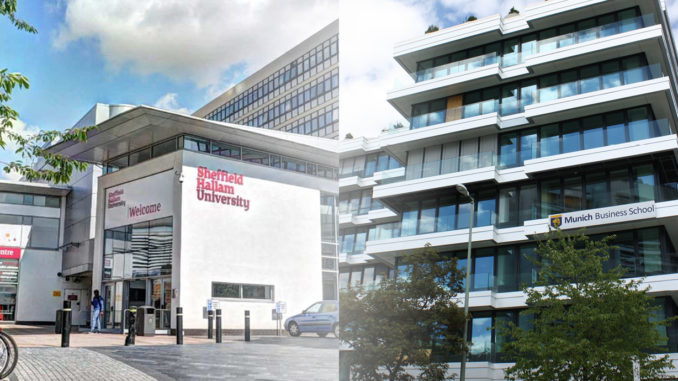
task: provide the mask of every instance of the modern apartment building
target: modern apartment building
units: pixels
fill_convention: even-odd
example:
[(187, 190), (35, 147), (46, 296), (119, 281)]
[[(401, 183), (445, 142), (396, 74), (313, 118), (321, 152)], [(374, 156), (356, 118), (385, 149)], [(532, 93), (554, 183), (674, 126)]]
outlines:
[(339, 89), (338, 20), (336, 20), (244, 80), (196, 111), (193, 115), (218, 121), (336, 139), (339, 133), (338, 113)]
[[(388, 100), (410, 123), (409, 127), (385, 132), (378, 137), (344, 140), (340, 146), (340, 287), (376, 284), (382, 277), (397, 276), (400, 257), (429, 243), (440, 252), (457, 257), (461, 267), (471, 266), (471, 351), (467, 379), (504, 379), (503, 371), (509, 360), (502, 352), (503, 336), (489, 329), (499, 321), (521, 322), (518, 312), (526, 307), (521, 285), (535, 283), (539, 270), (525, 257), (535, 255), (536, 237), (557, 226), (566, 231), (582, 228), (593, 238), (616, 233), (616, 249), (611, 255), (609, 266), (624, 265), (629, 279), (643, 277), (666, 317), (678, 314), (678, 287), (678, 170), (676, 50), (663, 0), (636, 1), (554, 0), (538, 2), (517, 14), (487, 17), (414, 38), (395, 45), (395, 60), (411, 75), (415, 83), (388, 93)], [(678, 361), (678, 326), (675, 322), (663, 332), (669, 338), (665, 351)], [(465, 263), (470, 213), (474, 213), (472, 264)], [(475, 201), (474, 207), (454, 189), (457, 184), (465, 184)], [(451, 371), (458, 373), (458, 360), (450, 356)]]

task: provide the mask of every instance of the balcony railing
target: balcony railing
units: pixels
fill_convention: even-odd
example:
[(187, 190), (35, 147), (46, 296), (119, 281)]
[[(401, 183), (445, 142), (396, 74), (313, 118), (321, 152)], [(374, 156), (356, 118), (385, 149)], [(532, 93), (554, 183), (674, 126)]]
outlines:
[(551, 51), (561, 48), (643, 28), (654, 24), (654, 18), (653, 14), (648, 14), (578, 31), (572, 32), (541, 40), (527, 41), (521, 44), (521, 51), (512, 51), (508, 53), (500, 54), (493, 52), (420, 70), (416, 71), (416, 81), (419, 82), (463, 72), (469, 71), (498, 63), (502, 67), (509, 67), (524, 63), (527, 58), (534, 55)]
[(663, 77), (663, 73), (659, 64), (654, 64), (576, 80), (551, 86), (539, 88), (535, 85), (516, 89), (515, 93), (521, 92), (523, 96), (522, 100), (516, 97), (506, 97), (501, 99), (491, 99), (456, 107), (442, 109), (413, 116), (409, 129), (415, 129), (469, 118), (492, 113), (497, 113), (502, 116), (525, 112), (525, 106), (552, 101), (569, 97), (640, 82)]

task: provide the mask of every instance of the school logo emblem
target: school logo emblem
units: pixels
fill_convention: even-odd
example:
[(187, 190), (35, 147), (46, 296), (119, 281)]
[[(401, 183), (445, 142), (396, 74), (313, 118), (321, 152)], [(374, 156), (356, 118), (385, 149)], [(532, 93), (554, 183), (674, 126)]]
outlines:
[(562, 215), (558, 214), (560, 215), (554, 215), (550, 216), (550, 226), (554, 229), (558, 229), (562, 224)]

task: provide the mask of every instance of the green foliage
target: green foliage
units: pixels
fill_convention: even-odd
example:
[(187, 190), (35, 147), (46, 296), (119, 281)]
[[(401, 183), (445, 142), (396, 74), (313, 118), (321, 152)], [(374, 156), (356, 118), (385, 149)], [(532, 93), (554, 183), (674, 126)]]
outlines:
[[(413, 376), (404, 371), (406, 366), (413, 366), (421, 368), (420, 380), (446, 380), (447, 363), (438, 362), (435, 355), (439, 353), (461, 353), (463, 345), (460, 333), (463, 329), (464, 319), (463, 311), (454, 302), (455, 295), (462, 290), (463, 273), (457, 269), (457, 259), (443, 258), (427, 244), (425, 248), (405, 258), (406, 272), (409, 276), (383, 280), (376, 288), (356, 288), (340, 293), (340, 309), (341, 339), (352, 347), (352, 376), (359, 380), (412, 380)], [(435, 352), (431, 351), (435, 337)]]
[[(64, 183), (68, 181), (74, 170), (84, 170), (88, 164), (48, 152), (43, 147), (47, 146), (57, 140), (82, 142), (87, 140), (87, 132), (95, 127), (89, 127), (64, 131), (41, 131), (30, 136), (26, 136), (14, 130), (13, 125), (18, 121), (19, 113), (8, 105), (12, 98), (12, 92), (16, 89), (28, 89), (30, 85), (28, 78), (19, 73), (14, 73), (5, 68), (0, 70), (0, 148), (5, 149), (11, 144), (15, 149), (15, 154), (28, 162), (17, 160), (5, 164), (3, 170), (7, 173), (14, 171), (20, 174), (28, 180), (43, 180), (56, 183)], [(0, 0), (0, 15), (7, 17), (17, 29), (32, 33), (38, 33), (35, 28), (16, 16), (17, 6), (17, 0)], [(29, 163), (38, 159), (44, 160), (45, 165), (40, 169), (34, 169)]]
[(345, 139), (353, 139), (353, 136), (350, 132), (345, 135)]
[(537, 252), (541, 258), (535, 262), (541, 268), (537, 288), (524, 288), (527, 298), (528, 309), (520, 314), (534, 316), (533, 329), (523, 329), (513, 324), (498, 328), (512, 339), (506, 346), (507, 353), (515, 358), (517, 364), (507, 369), (506, 376), (509, 380), (545, 381), (558, 380), (632, 380), (632, 362), (635, 358), (640, 362), (642, 379), (655, 379), (671, 366), (668, 356), (653, 357), (647, 353), (659, 353), (665, 340), (658, 330), (669, 322), (656, 319), (657, 308), (653, 307), (653, 300), (640, 285), (639, 281), (621, 280), (625, 270), (620, 266), (607, 271), (604, 266), (612, 247), (607, 244), (614, 236), (598, 241), (592, 241), (581, 233), (569, 236), (559, 230), (550, 234), (545, 241), (540, 242)]
[(514, 14), (518, 15), (520, 12), (516, 9), (514, 8), (516, 7), (512, 7), (509, 11), (509, 16), (510, 14)]
[(440, 28), (436, 25), (432, 25), (434, 24), (430, 25), (429, 26), (425, 32), (425, 34), (426, 34), (438, 31), (439, 29)]
[(473, 15), (471, 15), (467, 18), (466, 22), (474, 21), (478, 20), (476, 19), (478, 18)]

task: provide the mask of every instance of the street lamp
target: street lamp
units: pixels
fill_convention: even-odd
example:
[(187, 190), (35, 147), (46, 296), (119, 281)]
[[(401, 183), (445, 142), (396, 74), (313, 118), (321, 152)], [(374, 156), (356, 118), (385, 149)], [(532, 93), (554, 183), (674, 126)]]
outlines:
[[(461, 195), (468, 198), (471, 206), (470, 211), (469, 236), (468, 240), (467, 251), (466, 276), (465, 281), (465, 292), (464, 313), (465, 321), (463, 333), (463, 342), (466, 346), (468, 342), (469, 309), (469, 295), (470, 285), (471, 263), (472, 234), (474, 210), (474, 200), (466, 187), (462, 184), (457, 184), (456, 189)], [(465, 348), (462, 353), (460, 376), (460, 381), (465, 381), (467, 351)]]

